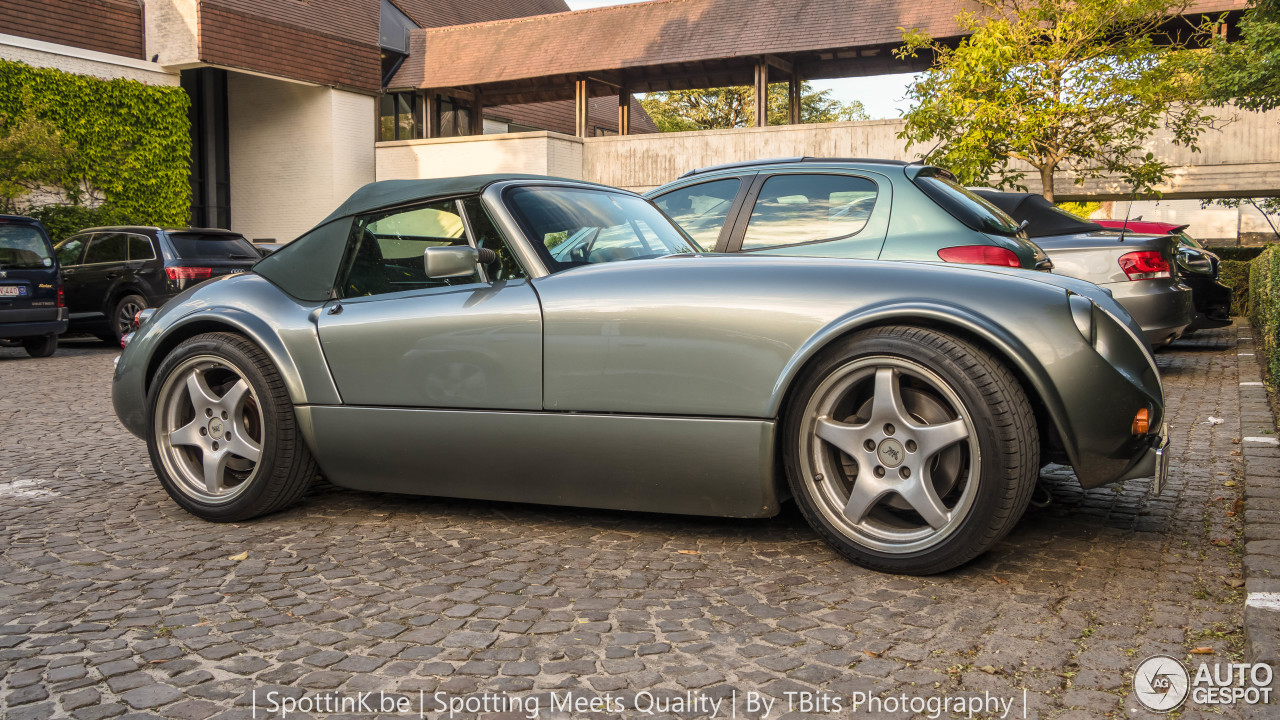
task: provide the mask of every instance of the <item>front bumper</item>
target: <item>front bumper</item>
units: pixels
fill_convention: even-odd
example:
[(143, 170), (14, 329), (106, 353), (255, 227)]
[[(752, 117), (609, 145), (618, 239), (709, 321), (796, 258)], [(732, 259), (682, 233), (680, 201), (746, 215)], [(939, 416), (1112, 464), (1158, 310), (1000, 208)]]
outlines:
[(1115, 300), (1121, 304), (1141, 327), (1146, 340), (1151, 347), (1159, 347), (1176, 340), (1195, 319), (1196, 313), (1192, 288), (1180, 282), (1153, 280), (1138, 280), (1109, 283), (1101, 286), (1111, 292)]
[(1159, 435), (1151, 435), (1151, 445), (1130, 471), (1121, 476), (1120, 481), (1131, 479), (1149, 477), (1153, 478), (1152, 487), (1152, 495), (1159, 495), (1162, 491), (1167, 479), (1171, 454), (1169, 450), (1170, 441), (1167, 423), (1162, 425)]

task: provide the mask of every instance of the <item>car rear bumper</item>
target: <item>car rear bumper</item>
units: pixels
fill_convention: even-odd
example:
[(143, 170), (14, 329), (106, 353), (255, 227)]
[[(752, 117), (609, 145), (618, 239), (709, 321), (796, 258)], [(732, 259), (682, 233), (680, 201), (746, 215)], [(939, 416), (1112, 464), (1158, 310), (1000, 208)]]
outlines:
[(1167, 424), (1162, 424), (1160, 434), (1151, 436), (1151, 445), (1128, 472), (1120, 478), (1121, 481), (1137, 478), (1152, 477), (1152, 487), (1152, 494), (1159, 495), (1162, 491), (1168, 475), (1169, 463), (1171, 457), (1169, 435)]
[(10, 339), (50, 335), (59, 335), (66, 332), (68, 325), (67, 312), (65, 308), (59, 308), (56, 319), (25, 322), (0, 323), (0, 338)]
[(1178, 338), (1193, 321), (1196, 316), (1193, 292), (1191, 288), (1178, 281), (1138, 280), (1112, 283), (1101, 286), (1111, 292), (1115, 300), (1123, 306), (1140, 326), (1147, 342), (1153, 347), (1160, 347)]
[(1193, 292), (1196, 316), (1189, 329), (1203, 329), (1229, 326), (1232, 321), (1231, 315), (1232, 293), (1231, 288), (1221, 283), (1218, 279), (1208, 275), (1188, 275), (1183, 277), (1182, 282), (1192, 288)]

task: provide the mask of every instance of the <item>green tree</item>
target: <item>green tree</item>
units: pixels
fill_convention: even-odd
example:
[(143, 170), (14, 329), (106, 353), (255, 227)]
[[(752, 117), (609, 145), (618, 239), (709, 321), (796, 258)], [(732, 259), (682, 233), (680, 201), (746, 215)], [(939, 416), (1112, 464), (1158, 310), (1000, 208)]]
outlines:
[[(1229, 42), (1216, 34), (1207, 52), (1196, 56), (1204, 94), (1213, 104), (1221, 106), (1229, 103), (1248, 110), (1264, 111), (1280, 107), (1280, 0), (1253, 0), (1239, 24), (1239, 41)], [(1221, 206), (1238, 207), (1243, 203), (1252, 204), (1265, 214), (1280, 214), (1280, 198), (1260, 198), (1252, 200), (1230, 199), (1217, 201)]]
[(910, 145), (930, 146), (929, 161), (948, 167), (965, 182), (1020, 188), (1027, 174), (1020, 162), (1031, 166), (1039, 176), (1046, 199), (1054, 199), (1056, 171), (1072, 170), (1078, 183), (1106, 175), (1119, 176), (1136, 193), (1150, 193), (1166, 176), (1169, 168), (1143, 146), (1162, 125), (1170, 131), (1174, 142), (1194, 148), (1199, 133), (1213, 125), (1202, 100), (1194, 98), (1182, 58), (1198, 34), (1190, 31), (1180, 38), (1162, 34), (1162, 24), (1185, 8), (1185, 0), (980, 0), (982, 13), (965, 13), (956, 18), (970, 36), (954, 48), (935, 41), (921, 30), (904, 30), (904, 44), (896, 53), (904, 58), (932, 52), (935, 64), (907, 89), (913, 104), (901, 135)]
[(38, 116), (32, 103), (27, 102), (21, 111), (13, 116), (0, 116), (0, 213), (15, 213), (24, 210), (37, 199), (56, 199), (71, 204), (78, 204), (86, 192), (85, 186), (74, 172), (77, 147), (53, 123)]
[[(754, 88), (749, 85), (721, 88), (659, 92), (650, 93), (640, 102), (662, 132), (735, 128), (755, 125)], [(830, 97), (831, 90), (815, 91), (809, 82), (802, 83), (801, 105), (801, 122), (812, 123), (864, 120), (868, 117), (861, 102), (854, 101), (846, 103)], [(769, 125), (786, 124), (788, 112), (787, 83), (776, 83), (769, 86), (768, 111)]]

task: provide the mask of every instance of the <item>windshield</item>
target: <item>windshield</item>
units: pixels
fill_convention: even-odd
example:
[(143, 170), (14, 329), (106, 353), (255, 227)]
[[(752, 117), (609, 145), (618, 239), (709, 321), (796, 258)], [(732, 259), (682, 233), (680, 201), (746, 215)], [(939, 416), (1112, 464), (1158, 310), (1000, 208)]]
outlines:
[(942, 171), (926, 169), (913, 182), (928, 196), (949, 213), (970, 227), (976, 230), (1012, 235), (1018, 233), (1020, 226), (1010, 216), (988, 201), (968, 190)]
[(702, 252), (701, 248), (682, 234), (652, 205), (640, 198), (606, 191), (577, 188), (547, 187), (516, 187), (505, 192), (505, 201), (551, 273), (582, 265), (665, 256), (675, 254)]
[(179, 257), (183, 259), (202, 259), (257, 260), (262, 256), (249, 241), (238, 235), (191, 233), (170, 233), (169, 238)]
[(51, 250), (45, 238), (38, 228), (30, 225), (6, 225), (0, 225), (0, 268), (11, 269), (35, 269), (53, 267)]

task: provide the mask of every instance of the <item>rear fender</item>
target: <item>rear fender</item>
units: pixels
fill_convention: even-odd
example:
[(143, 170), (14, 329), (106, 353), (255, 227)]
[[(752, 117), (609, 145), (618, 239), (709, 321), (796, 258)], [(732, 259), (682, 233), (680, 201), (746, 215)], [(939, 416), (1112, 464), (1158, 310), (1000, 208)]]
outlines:
[(865, 308), (837, 319), (812, 336), (795, 354), (785, 367), (773, 391), (769, 408), (771, 417), (779, 417), (787, 399), (788, 393), (799, 373), (816, 355), (836, 340), (857, 331), (884, 325), (924, 326), (945, 330), (950, 329), (978, 340), (1009, 366), (1020, 379), (1033, 402), (1039, 401), (1062, 441), (1067, 455), (1073, 464), (1078, 460), (1078, 452), (1065, 406), (1045, 368), (1026, 345), (996, 322), (965, 307), (943, 304), (911, 302), (886, 304)]

